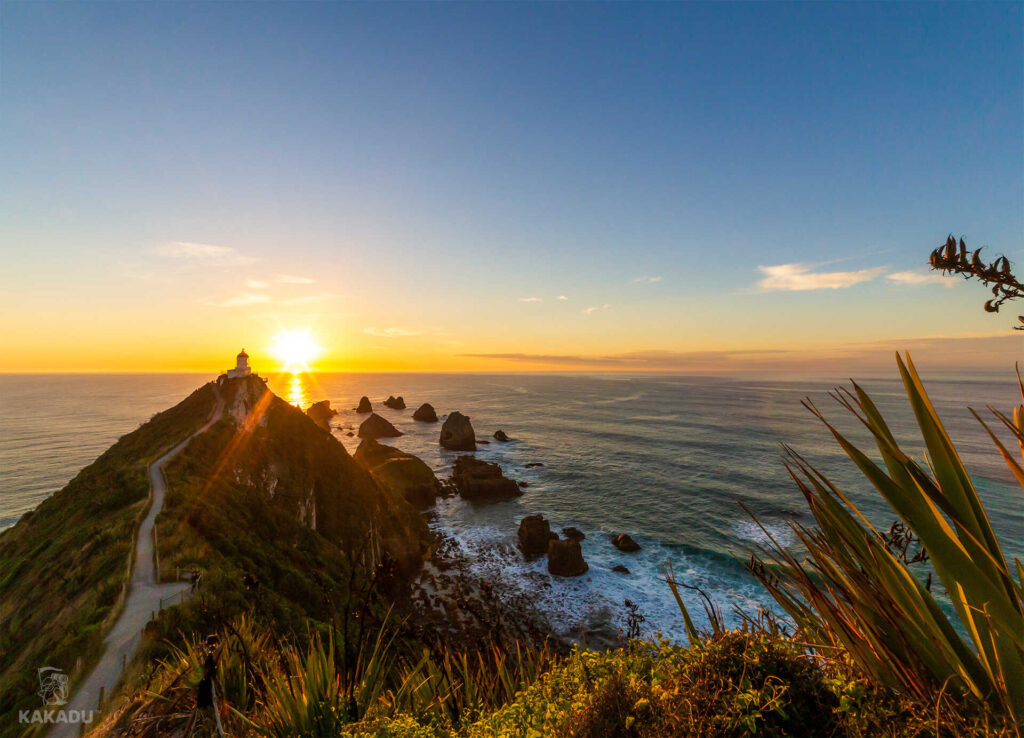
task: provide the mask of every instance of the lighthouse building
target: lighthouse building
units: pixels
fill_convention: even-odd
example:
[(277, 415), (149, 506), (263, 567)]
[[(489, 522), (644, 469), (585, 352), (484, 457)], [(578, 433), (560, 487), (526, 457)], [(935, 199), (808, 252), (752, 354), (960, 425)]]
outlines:
[(244, 349), (236, 356), (236, 364), (235, 368), (227, 370), (227, 374), (228, 378), (246, 377), (252, 374), (251, 369), (248, 364), (248, 355)]

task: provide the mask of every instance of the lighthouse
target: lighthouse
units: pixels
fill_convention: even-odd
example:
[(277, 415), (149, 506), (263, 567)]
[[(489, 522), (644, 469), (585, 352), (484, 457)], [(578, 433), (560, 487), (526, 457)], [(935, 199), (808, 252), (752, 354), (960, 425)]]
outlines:
[(245, 377), (251, 375), (251, 369), (248, 364), (248, 355), (243, 348), (236, 358), (236, 364), (235, 368), (227, 370), (227, 374), (228, 378)]

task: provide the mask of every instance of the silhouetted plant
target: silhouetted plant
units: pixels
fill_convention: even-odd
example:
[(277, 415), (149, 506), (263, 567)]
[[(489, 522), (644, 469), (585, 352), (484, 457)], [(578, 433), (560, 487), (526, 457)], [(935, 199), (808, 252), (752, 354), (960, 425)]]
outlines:
[[(1012, 273), (1012, 265), (1004, 255), (987, 264), (980, 257), (981, 248), (977, 249), (969, 254), (962, 237), (958, 243), (951, 234), (944, 245), (937, 248), (931, 253), (929, 261), (932, 268), (941, 272), (960, 275), (967, 279), (976, 278), (992, 290), (993, 298), (985, 302), (984, 309), (988, 312), (997, 313), (1004, 302), (1024, 297), (1024, 286)], [(1015, 330), (1024, 330), (1024, 316), (1017, 316), (1022, 325), (1014, 326)]]
[(624, 600), (624, 605), (627, 611), (627, 638), (630, 640), (639, 639), (641, 632), (641, 625), (646, 622), (646, 618), (639, 611), (639, 606), (634, 602), (628, 598)]

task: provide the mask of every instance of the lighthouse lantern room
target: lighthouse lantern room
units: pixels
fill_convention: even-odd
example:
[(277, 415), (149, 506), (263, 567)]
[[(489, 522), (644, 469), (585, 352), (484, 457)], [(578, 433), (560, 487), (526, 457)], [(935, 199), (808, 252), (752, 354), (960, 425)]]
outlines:
[(228, 378), (245, 377), (251, 375), (251, 369), (248, 364), (248, 355), (243, 348), (241, 352), (237, 355), (235, 368), (227, 370), (227, 374)]

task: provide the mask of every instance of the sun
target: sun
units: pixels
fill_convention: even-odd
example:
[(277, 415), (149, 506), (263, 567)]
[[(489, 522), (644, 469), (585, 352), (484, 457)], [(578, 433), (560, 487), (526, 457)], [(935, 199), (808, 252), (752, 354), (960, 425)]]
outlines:
[(308, 330), (284, 330), (276, 336), (271, 350), (274, 356), (283, 362), (283, 370), (295, 372), (310, 370), (310, 362), (319, 356), (322, 350), (318, 345)]

